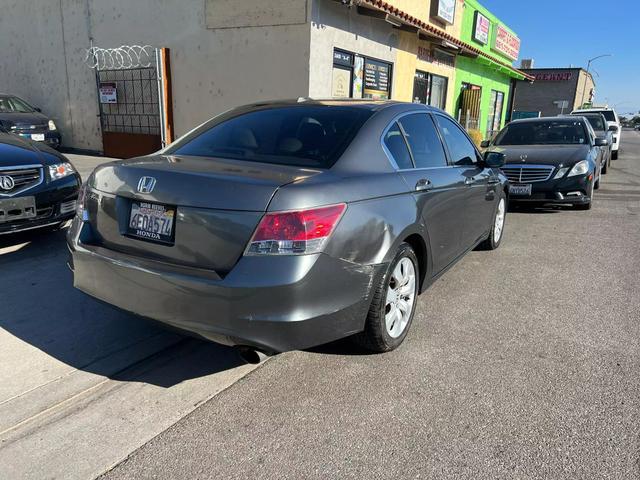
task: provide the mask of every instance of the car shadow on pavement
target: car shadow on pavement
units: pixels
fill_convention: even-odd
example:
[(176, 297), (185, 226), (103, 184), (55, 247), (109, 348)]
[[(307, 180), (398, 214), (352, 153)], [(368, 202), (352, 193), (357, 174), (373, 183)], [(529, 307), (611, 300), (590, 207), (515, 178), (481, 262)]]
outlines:
[(532, 205), (518, 205), (510, 204), (508, 207), (508, 213), (540, 214), (554, 214), (564, 210), (571, 210), (571, 207), (562, 206), (546, 205), (541, 206), (539, 205), (534, 206)]
[(122, 381), (134, 381), (169, 387), (183, 381), (208, 375), (237, 367), (245, 363), (234, 349), (188, 337), (167, 330), (154, 323), (127, 313), (95, 300), (72, 287), (72, 274), (67, 265), (68, 254), (64, 230), (54, 231), (36, 231), (19, 234), (0, 236), (0, 285), (1, 299), (0, 328), (48, 355), (76, 369), (90, 372)]

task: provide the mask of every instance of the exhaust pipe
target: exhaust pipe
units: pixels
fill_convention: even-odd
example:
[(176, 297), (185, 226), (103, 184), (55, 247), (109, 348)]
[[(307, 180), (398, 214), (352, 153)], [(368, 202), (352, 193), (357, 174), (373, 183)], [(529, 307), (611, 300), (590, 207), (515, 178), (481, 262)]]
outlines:
[(236, 349), (241, 358), (246, 362), (250, 364), (259, 364), (266, 360), (269, 355), (266, 353), (251, 347), (243, 346), (237, 346)]

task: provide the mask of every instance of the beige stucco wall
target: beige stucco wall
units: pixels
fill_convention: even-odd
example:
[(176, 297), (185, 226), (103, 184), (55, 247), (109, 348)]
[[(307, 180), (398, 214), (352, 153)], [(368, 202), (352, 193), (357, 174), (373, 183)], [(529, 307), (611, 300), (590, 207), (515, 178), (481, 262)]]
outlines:
[(0, 43), (3, 47), (0, 57), (0, 91), (18, 95), (40, 108), (55, 121), (62, 133), (64, 143), (82, 148), (98, 150), (102, 148), (99, 125), (94, 72), (83, 64), (84, 52), (88, 45), (86, 14), (86, 2), (82, 0), (64, 0), (57, 2), (42, 0), (12, 0), (4, 3), (0, 17)]
[[(122, 45), (148, 45), (171, 48), (175, 132), (180, 135), (218, 113), (237, 105), (268, 99), (307, 96), (309, 88), (309, 26), (307, 22), (273, 26), (273, 9), (264, 20), (265, 26), (239, 28), (207, 29), (204, 0), (185, 0), (170, 2), (163, 0), (67, 0), (53, 2), (49, 0), (9, 0), (0, 15), (0, 44), (4, 46), (0, 61), (0, 89), (21, 95), (46, 111), (59, 123), (67, 146), (100, 150), (102, 146), (97, 111), (97, 96), (94, 73), (83, 62), (85, 49), (90, 45), (89, 38), (93, 37), (95, 46), (110, 48)], [(246, 4), (250, 2), (259, 7), (263, 0), (243, 0)], [(214, 22), (215, 10), (209, 10), (209, 21)]]
[(311, 9), (310, 53), (308, 61), (310, 74), (309, 96), (317, 98), (327, 98), (331, 97), (333, 59), (333, 49), (338, 48), (393, 63), (392, 82), (391, 81), (392, 98), (396, 98), (395, 92), (396, 86), (395, 77), (396, 47), (399, 41), (399, 32), (390, 25), (382, 20), (369, 17), (358, 14), (354, 8), (349, 9), (339, 3), (327, 0), (314, 0)]

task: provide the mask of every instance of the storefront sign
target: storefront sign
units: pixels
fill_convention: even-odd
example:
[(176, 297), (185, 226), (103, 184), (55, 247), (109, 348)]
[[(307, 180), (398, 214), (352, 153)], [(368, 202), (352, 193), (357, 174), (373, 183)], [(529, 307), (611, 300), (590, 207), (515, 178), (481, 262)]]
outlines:
[(340, 51), (338, 50), (334, 50), (333, 57), (333, 63), (339, 65), (350, 67), (353, 63), (353, 55), (347, 52)]
[(100, 103), (105, 104), (113, 104), (117, 103), (117, 90), (115, 82), (100, 82), (99, 87), (99, 95)]
[(535, 73), (534, 75), (535, 81), (570, 81), (573, 75), (572, 72), (547, 72), (545, 73)]
[(364, 69), (364, 96), (368, 98), (386, 99), (389, 98), (390, 73), (391, 65), (387, 63), (366, 59)]
[(478, 11), (476, 11), (475, 14), (474, 22), (473, 39), (481, 44), (486, 45), (489, 41), (490, 21), (487, 17), (483, 15)]
[(433, 0), (432, 3), (432, 11), (431, 15), (439, 20), (449, 24), (453, 24), (455, 20), (455, 16), (456, 0)]
[(439, 65), (451, 67), (455, 67), (455, 55), (450, 54), (437, 49), (430, 49), (425, 47), (419, 46), (417, 53), (417, 57), (419, 60)]
[(517, 59), (519, 55), (520, 45), (520, 39), (507, 30), (501, 25), (497, 25), (495, 29), (495, 36), (492, 48), (513, 60)]
[(350, 98), (351, 71), (347, 69), (333, 67), (332, 92), (332, 98)]

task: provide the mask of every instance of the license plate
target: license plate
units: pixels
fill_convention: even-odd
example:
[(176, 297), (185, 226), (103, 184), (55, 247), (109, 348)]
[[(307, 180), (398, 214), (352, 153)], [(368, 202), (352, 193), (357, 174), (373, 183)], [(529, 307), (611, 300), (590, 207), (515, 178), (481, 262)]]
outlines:
[(45, 134), (39, 133), (41, 134), (31, 134), (31, 139), (34, 141), (44, 141), (45, 139)]
[(166, 244), (174, 244), (174, 230), (176, 209), (175, 207), (152, 203), (132, 201), (131, 206), (129, 221), (127, 229), (127, 235), (140, 239)]
[(515, 195), (522, 195), (531, 196), (532, 186), (531, 184), (521, 185), (513, 185), (513, 184), (509, 186), (509, 190), (510, 194)]
[(36, 208), (35, 197), (31, 196), (20, 197), (9, 199), (0, 200), (0, 223), (4, 223), (19, 220), (35, 218), (37, 214)]

